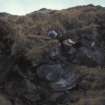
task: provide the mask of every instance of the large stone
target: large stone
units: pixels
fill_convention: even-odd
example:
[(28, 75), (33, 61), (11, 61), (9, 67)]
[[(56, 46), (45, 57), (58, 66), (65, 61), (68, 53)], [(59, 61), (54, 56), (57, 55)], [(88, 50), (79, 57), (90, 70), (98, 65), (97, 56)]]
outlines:
[(52, 60), (55, 59), (59, 58), (60, 54), (60, 49), (57, 45), (57, 48), (56, 46), (52, 48), (50, 48), (49, 52), (48, 56), (49, 54), (49, 56)]
[(48, 65), (43, 65), (38, 68), (37, 71), (37, 75), (38, 75), (40, 79), (42, 79), (46, 81), (46, 79), (49, 83), (49, 85), (53, 90), (58, 91), (65, 91), (71, 89), (75, 87), (77, 83), (77, 80), (78, 76), (73, 72), (69, 69), (65, 68), (62, 68), (64, 67), (60, 64), (49, 65), (47, 64)]

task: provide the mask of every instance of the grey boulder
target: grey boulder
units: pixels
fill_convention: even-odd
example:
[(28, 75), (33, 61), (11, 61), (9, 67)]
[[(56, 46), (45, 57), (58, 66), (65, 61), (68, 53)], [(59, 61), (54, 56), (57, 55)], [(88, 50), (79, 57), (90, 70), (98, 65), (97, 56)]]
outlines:
[(58, 91), (65, 91), (71, 89), (75, 87), (77, 83), (78, 77), (74, 72), (69, 69), (62, 67), (62, 65), (60, 64), (47, 65), (49, 64), (41, 66), (37, 69), (37, 74), (39, 77), (40, 78), (46, 81), (48, 81), (49, 85), (53, 90)]

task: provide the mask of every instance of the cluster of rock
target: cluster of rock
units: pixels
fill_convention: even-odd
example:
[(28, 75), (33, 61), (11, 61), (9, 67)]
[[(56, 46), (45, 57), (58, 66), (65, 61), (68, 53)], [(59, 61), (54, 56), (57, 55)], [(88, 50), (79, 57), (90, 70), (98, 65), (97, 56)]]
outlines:
[(77, 44), (76, 44), (70, 48), (68, 48), (68, 56), (69, 58), (67, 59), (71, 60), (72, 63), (83, 65), (91, 66), (91, 67), (99, 65), (99, 66), (103, 66), (105, 65), (104, 60), (105, 62), (105, 56), (104, 52), (105, 54), (104, 46), (102, 47), (99, 45), (97, 44), (99, 43), (98, 38), (97, 36), (93, 34), (92, 36), (86, 35), (86, 34), (83, 36), (81, 35), (79, 40), (77, 42)]

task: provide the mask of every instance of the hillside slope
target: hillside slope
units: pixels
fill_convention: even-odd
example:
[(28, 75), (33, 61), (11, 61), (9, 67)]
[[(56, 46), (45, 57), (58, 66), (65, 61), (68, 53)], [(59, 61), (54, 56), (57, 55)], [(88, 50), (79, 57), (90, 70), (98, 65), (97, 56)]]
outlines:
[[(58, 10), (50, 10), (44, 8), (38, 11), (35, 11), (24, 16), (18, 16), (5, 13), (0, 13), (0, 105), (61, 105), (104, 105), (105, 103), (105, 59), (105, 8), (100, 6), (87, 5), (89, 6), (80, 6), (62, 10), (56, 11)], [(50, 39), (47, 34), (49, 30), (55, 30), (64, 36), (62, 36), (65, 40), (70, 38), (78, 44), (70, 47), (66, 46), (62, 47), (57, 39)]]

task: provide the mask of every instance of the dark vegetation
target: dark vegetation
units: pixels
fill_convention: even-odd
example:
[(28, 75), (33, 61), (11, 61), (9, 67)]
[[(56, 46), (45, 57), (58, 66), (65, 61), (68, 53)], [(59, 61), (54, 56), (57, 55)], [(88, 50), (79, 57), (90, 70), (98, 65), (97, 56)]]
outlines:
[[(24, 16), (16, 16), (5, 13), (0, 13), (0, 105), (54, 105), (52, 104), (59, 105), (104, 105), (105, 103), (105, 43), (105, 8), (100, 6), (87, 5), (89, 6), (80, 6), (59, 11), (53, 10), (49, 10), (44, 8), (38, 11), (33, 12)], [(73, 39), (76, 42), (80, 44), (73, 47), (68, 47), (62, 50), (57, 40), (52, 40), (47, 37), (47, 32), (51, 29), (55, 29), (58, 33), (62, 34), (64, 39), (69, 38)]]

